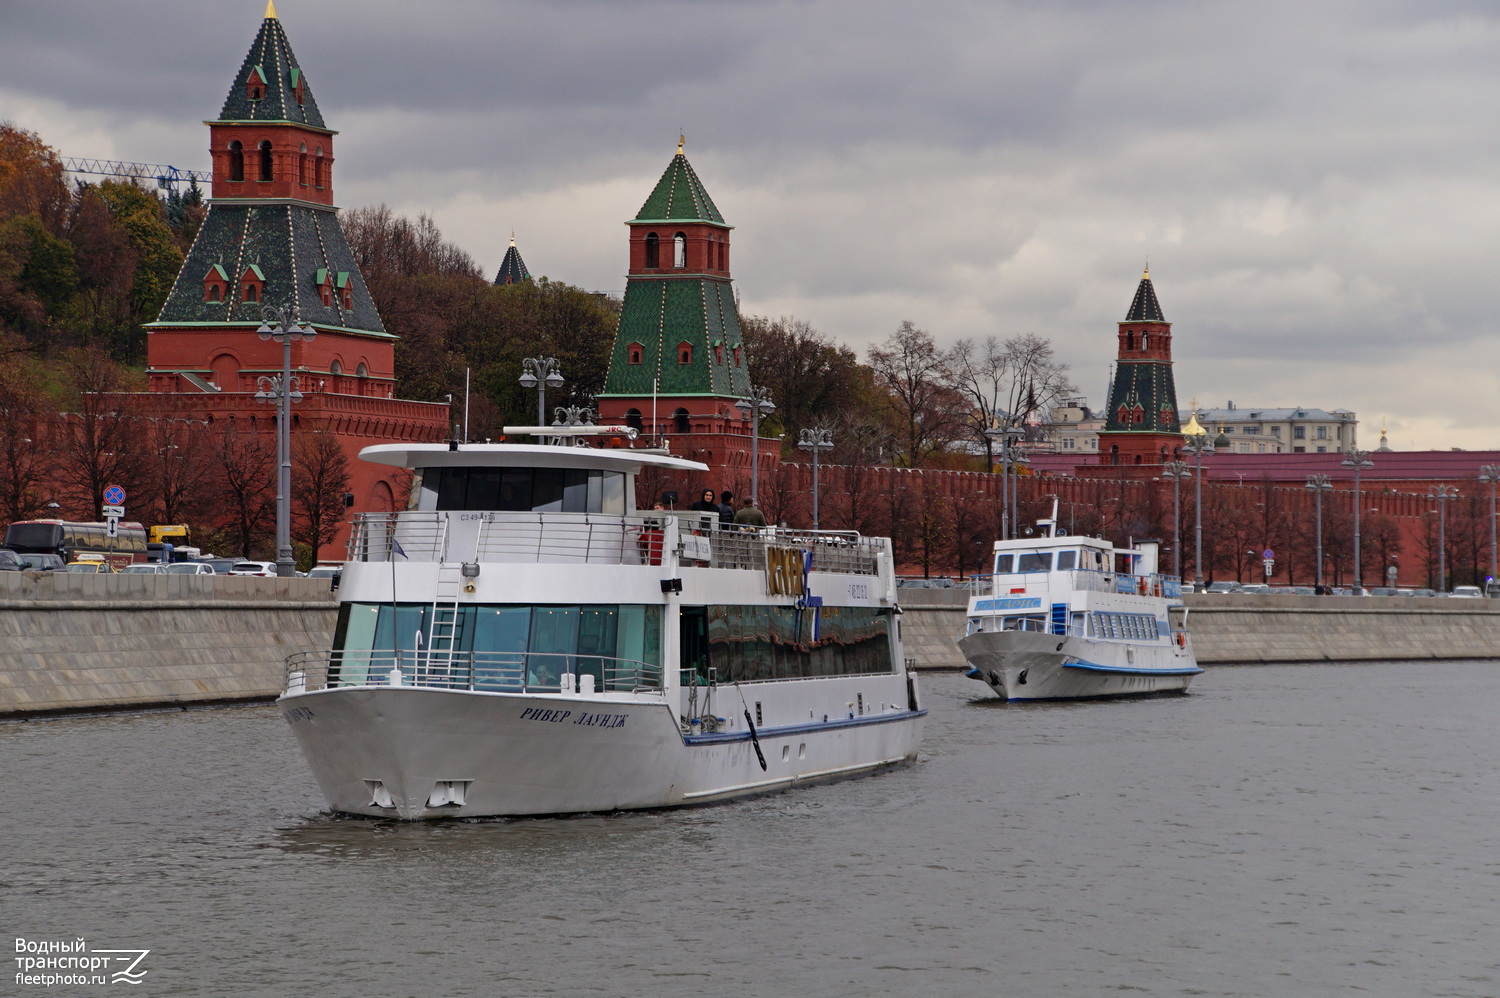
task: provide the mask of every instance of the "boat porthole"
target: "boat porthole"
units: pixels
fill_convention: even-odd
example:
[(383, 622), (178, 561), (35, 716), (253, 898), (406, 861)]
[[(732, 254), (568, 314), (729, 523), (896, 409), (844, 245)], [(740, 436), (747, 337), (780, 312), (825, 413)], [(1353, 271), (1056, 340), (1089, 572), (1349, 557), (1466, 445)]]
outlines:
[(1001, 684), (1001, 680), (998, 674), (994, 670), (990, 670), (988, 674), (989, 681), (992, 686), (999, 687)]
[(1056, 651), (1061, 652), (1064, 646), (1064, 643), (1059, 643), (1056, 647)]
[(1028, 670), (1024, 669), (1017, 675), (1017, 683), (1024, 686), (1027, 682)]

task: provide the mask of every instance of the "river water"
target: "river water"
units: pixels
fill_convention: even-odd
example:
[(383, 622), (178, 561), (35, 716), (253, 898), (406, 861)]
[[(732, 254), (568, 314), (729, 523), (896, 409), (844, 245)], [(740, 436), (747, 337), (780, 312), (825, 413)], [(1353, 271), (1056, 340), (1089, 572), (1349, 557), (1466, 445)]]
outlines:
[(931, 715), (919, 763), (879, 776), (704, 809), (566, 819), (405, 824), (330, 817), (281, 718), (268, 706), (0, 723), (0, 925), (8, 956), (16, 940), (87, 940), (88, 948), (148, 949), (143, 985), (46, 987), (0, 978), (0, 994), (424, 996), (583, 995), (907, 995), (1500, 996), (1500, 665), (1468, 662), (1209, 669), (1186, 698), (1019, 706), (975, 699), (985, 688), (952, 673), (922, 677)]

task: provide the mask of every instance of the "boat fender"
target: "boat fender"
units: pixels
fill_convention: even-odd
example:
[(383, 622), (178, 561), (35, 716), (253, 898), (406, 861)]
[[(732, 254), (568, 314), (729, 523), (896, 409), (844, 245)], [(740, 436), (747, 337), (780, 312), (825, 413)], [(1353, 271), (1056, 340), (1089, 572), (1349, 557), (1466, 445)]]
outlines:
[(766, 771), (768, 767), (758, 739), (758, 735), (752, 717), (747, 707), (744, 714), (749, 730), (750, 738), (756, 755), (762, 770)]
[(1019, 685), (1025, 685), (1027, 682), (1028, 670), (1024, 669), (1020, 671), (1017, 677), (1017, 681)]
[(982, 673), (975, 667), (971, 667), (965, 674), (966, 678), (981, 680), (983, 679)]
[(1185, 647), (1186, 640), (1185, 639), (1185, 633), (1179, 631), (1177, 635), (1177, 642), (1180, 647)]

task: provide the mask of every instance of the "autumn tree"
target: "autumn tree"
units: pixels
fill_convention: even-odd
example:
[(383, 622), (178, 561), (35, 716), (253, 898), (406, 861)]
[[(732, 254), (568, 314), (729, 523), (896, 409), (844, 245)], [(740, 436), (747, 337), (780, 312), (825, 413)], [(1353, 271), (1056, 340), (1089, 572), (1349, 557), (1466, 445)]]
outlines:
[(149, 506), (153, 498), (145, 436), (137, 395), (143, 388), (142, 377), (114, 362), (102, 349), (71, 349), (64, 358), (64, 402), (69, 409), (61, 415), (54, 472), (63, 496), (70, 497), (65, 506), (77, 517), (96, 521), (101, 518), (105, 489), (113, 483), (124, 487), (135, 505)]
[(20, 351), (4, 351), (0, 348), (0, 443), (0, 517), (6, 522), (34, 518), (41, 513), (47, 501), (43, 488), (44, 475), (50, 467), (45, 446), (38, 438), (46, 428), (45, 413), (48, 401), (39, 386), (41, 379), (37, 363)]
[(959, 340), (947, 355), (947, 369), (955, 387), (969, 403), (963, 414), (965, 427), (972, 438), (986, 449), (987, 468), (993, 466), (993, 442), (985, 431), (997, 427), (1020, 427), (1078, 390), (1070, 379), (1068, 366), (1057, 361), (1050, 340), (1029, 333), (1012, 337), (1002, 342), (992, 335), (979, 342), (967, 339)]
[(882, 345), (869, 347), (868, 355), (876, 385), (884, 396), (882, 401), (898, 434), (902, 460), (909, 467), (918, 467), (930, 456), (950, 444), (962, 430), (964, 402), (951, 386), (952, 378), (946, 355), (938, 349), (932, 335), (907, 320)]
[(293, 539), (309, 549), (310, 564), (301, 567), (305, 570), (317, 562), (320, 549), (331, 542), (341, 527), (345, 512), (343, 497), (350, 484), (350, 465), (346, 452), (335, 436), (320, 429), (298, 433), (293, 439), (291, 499)]
[(842, 421), (872, 422), (871, 405), (873, 401), (871, 371), (860, 364), (854, 351), (839, 344), (804, 321), (790, 317), (772, 319), (751, 316), (740, 319), (752, 382), (767, 388), (777, 411), (761, 423), (764, 432), (784, 431), (786, 439), (794, 443), (802, 429), (825, 422), (834, 414)]
[(217, 496), (225, 531), (231, 538), (241, 558), (250, 558), (256, 550), (268, 550), (273, 542), (275, 507), (275, 445), (270, 435), (240, 428), (235, 421), (227, 421), (216, 428), (213, 444)]

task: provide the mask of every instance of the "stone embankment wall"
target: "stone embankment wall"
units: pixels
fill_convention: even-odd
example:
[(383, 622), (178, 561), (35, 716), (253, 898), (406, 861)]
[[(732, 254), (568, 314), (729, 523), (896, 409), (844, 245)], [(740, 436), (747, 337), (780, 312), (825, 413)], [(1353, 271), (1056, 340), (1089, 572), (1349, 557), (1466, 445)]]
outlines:
[[(336, 616), (336, 599), (324, 580), (207, 576), (94, 576), (53, 573), (0, 573), (0, 715), (271, 697), (281, 690), (284, 658), (296, 652), (327, 649)], [(1479, 658), (1500, 658), (1500, 600), (1247, 596), (1189, 596), (1190, 625), (1200, 664), (1211, 665)], [(956, 642), (965, 627), (966, 590), (902, 589), (901, 629), (906, 657), (922, 669), (958, 669), (965, 664)]]
[(280, 692), (285, 657), (295, 652), (327, 649), (338, 609), (327, 580), (210, 576), (99, 575), (0, 572), (0, 716), (7, 714), (266, 697)]
[[(1192, 595), (1184, 600), (1190, 609), (1189, 624), (1199, 664), (1212, 665), (1443, 659), (1500, 659), (1500, 601), (1445, 598), (1243, 596)], [(962, 668), (965, 664), (956, 642), (965, 629), (966, 590), (900, 590), (905, 655), (923, 669)]]

